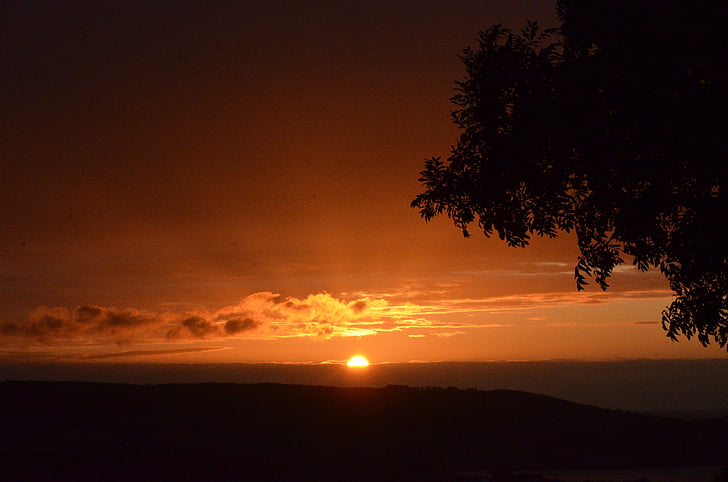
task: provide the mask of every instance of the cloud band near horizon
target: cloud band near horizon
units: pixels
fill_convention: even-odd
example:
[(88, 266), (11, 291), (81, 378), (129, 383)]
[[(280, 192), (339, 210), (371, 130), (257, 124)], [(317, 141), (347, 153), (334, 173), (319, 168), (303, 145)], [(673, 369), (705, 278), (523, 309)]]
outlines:
[[(67, 343), (111, 343), (123, 345), (139, 342), (167, 342), (222, 339), (232, 337), (242, 337), (250, 339), (271, 339), (297, 337), (315, 337), (327, 339), (337, 337), (362, 337), (384, 332), (415, 330), (417, 336), (447, 336), (457, 329), (507, 327), (513, 324), (494, 322), (492, 316), (510, 312), (525, 313), (525, 320), (541, 320), (533, 315), (535, 310), (566, 305), (596, 305), (620, 300), (668, 298), (670, 293), (662, 290), (609, 293), (538, 293), (477, 299), (440, 299), (420, 304), (411, 302), (397, 303), (386, 295), (378, 298), (362, 295), (350, 300), (340, 299), (328, 293), (311, 294), (304, 298), (286, 297), (270, 292), (259, 292), (246, 296), (237, 303), (214, 311), (202, 310), (180, 312), (143, 310), (132, 308), (122, 309), (88, 304), (72, 308), (39, 306), (22, 317), (0, 320), (0, 344), (17, 343), (48, 345)], [(471, 320), (453, 319), (459, 315), (467, 315)]]

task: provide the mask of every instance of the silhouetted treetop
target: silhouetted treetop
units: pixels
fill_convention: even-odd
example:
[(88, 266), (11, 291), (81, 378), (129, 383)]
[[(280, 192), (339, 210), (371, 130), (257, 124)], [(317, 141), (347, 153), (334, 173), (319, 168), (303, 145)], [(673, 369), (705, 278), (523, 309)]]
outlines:
[(559, 0), (560, 28), (541, 31), (535, 22), (528, 22), (519, 33), (497, 24), (479, 33), (477, 48), (465, 48), (462, 57), (467, 76), (457, 83), (452, 119), (462, 132), (447, 161), (437, 157), (427, 160), (420, 179), (425, 189), (411, 202), (425, 220), (446, 213), (467, 237), (473, 223), (487, 236), (496, 233), (511, 246), (526, 246), (533, 235), (554, 237), (563, 232), (575, 232), (580, 250), (575, 270), (577, 288), (582, 290), (591, 276), (603, 290), (614, 268), (628, 255), (640, 270), (657, 267), (669, 281), (675, 299), (663, 313), (662, 322), (669, 338), (696, 336), (704, 346), (713, 339), (722, 347), (728, 340), (728, 243), (726, 189), (727, 140), (726, 131), (728, 56), (728, 2), (656, 2)]

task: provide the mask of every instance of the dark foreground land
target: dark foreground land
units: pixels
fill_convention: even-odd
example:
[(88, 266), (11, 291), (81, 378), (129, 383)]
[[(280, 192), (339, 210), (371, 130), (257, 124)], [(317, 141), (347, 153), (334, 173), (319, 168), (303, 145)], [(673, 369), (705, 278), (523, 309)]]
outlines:
[(725, 464), (728, 460), (728, 419), (691, 421), (653, 417), (597, 408), (524, 392), (397, 387), (377, 388), (345, 388), (268, 384), (193, 384), (135, 385), (62, 382), (4, 382), (0, 386), (0, 478), (7, 480), (457, 480), (470, 471), (513, 468), (522, 469), (628, 467), (657, 467)]

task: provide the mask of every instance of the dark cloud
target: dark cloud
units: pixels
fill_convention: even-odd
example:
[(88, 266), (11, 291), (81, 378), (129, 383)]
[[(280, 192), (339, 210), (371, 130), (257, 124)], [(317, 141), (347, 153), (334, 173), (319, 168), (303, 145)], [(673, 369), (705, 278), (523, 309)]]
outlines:
[(187, 348), (177, 349), (155, 350), (143, 350), (127, 351), (115, 353), (109, 353), (86, 356), (82, 358), (86, 359), (103, 359), (129, 357), (152, 356), (158, 356), (191, 353), (196, 353), (221, 350), (225, 348), (219, 347), (207, 347), (203, 348)]
[(85, 323), (92, 322), (102, 316), (104, 311), (103, 307), (89, 305), (86, 305), (77, 307), (75, 311), (77, 320), (81, 323)]
[(47, 335), (65, 335), (73, 330), (72, 322), (52, 315), (48, 315), (37, 318), (31, 321), (28, 328), (29, 332), (39, 339), (43, 339)]
[(255, 329), (259, 326), (259, 323), (254, 320), (250, 318), (235, 318), (227, 321), (224, 329), (227, 334), (232, 335), (242, 332)]
[(12, 336), (19, 335), (22, 331), (21, 327), (17, 323), (11, 322), (0, 322), (0, 336)]
[(134, 327), (143, 325), (149, 322), (148, 318), (129, 312), (112, 312), (107, 313), (103, 320), (103, 324), (108, 327), (113, 328)]
[(168, 331), (167, 336), (169, 338), (203, 338), (218, 333), (218, 328), (216, 324), (208, 320), (198, 316), (194, 316), (183, 320), (179, 325), (172, 328)]
[(365, 310), (368, 306), (366, 301), (364, 300), (360, 300), (351, 304), (350, 306), (353, 312), (356, 314), (360, 313)]
[(31, 311), (24, 320), (7, 321), (0, 324), (0, 335), (9, 338), (24, 338), (43, 343), (51, 343), (70, 339), (104, 341), (116, 343), (126, 343), (154, 331), (165, 322), (158, 316), (132, 309), (120, 309), (90, 305), (84, 305), (71, 310), (60, 307), (49, 308), (42, 306)]
[(304, 311), (310, 309), (310, 305), (303, 303), (298, 303), (289, 300), (285, 303), (285, 307), (293, 310)]

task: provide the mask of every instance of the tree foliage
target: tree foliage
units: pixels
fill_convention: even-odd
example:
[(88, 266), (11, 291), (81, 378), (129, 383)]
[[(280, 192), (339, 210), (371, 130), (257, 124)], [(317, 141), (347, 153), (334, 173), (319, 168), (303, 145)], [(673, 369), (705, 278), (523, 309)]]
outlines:
[(462, 131), (447, 160), (436, 157), (426, 161), (420, 180), (424, 188), (412, 203), (426, 221), (445, 213), (467, 237), (473, 224), (487, 236), (496, 234), (510, 246), (526, 246), (532, 236), (556, 237), (563, 232), (575, 232), (580, 251), (575, 270), (576, 288), (583, 289), (590, 277), (604, 290), (614, 268), (628, 258), (642, 271), (655, 267), (668, 279), (675, 298), (662, 314), (662, 325), (670, 338), (696, 336), (704, 346), (714, 340), (723, 347), (728, 340), (728, 244), (726, 186), (728, 147), (725, 118), (728, 109), (727, 80), (728, 40), (723, 31), (728, 21), (728, 2), (635, 2), (628, 0), (589, 2), (562, 0), (557, 3), (561, 27), (542, 31), (531, 21), (518, 33), (497, 24), (479, 33), (477, 47), (463, 50), (466, 77), (457, 83), (452, 119)]

